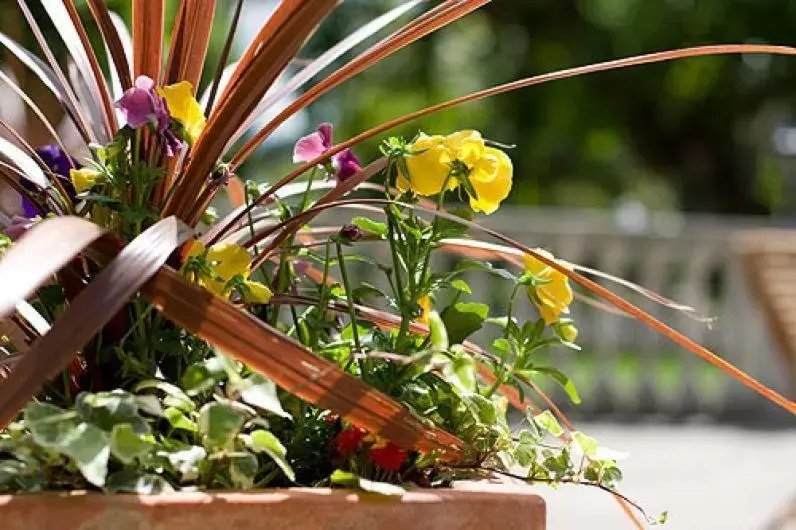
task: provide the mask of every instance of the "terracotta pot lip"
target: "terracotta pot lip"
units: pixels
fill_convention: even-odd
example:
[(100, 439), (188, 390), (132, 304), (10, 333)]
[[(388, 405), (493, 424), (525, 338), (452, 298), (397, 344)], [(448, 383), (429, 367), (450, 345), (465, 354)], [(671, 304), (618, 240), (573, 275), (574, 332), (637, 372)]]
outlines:
[(239, 491), (229, 490), (206, 492), (176, 492), (154, 495), (122, 494), (109, 495), (98, 492), (82, 491), (26, 493), (0, 496), (0, 507), (16, 504), (60, 503), (64, 502), (86, 504), (118, 504), (152, 506), (223, 503), (228, 504), (269, 504), (298, 502), (307, 503), (317, 502), (343, 504), (365, 502), (398, 502), (404, 504), (429, 504), (453, 502), (482, 502), (495, 503), (520, 501), (544, 506), (544, 500), (531, 488), (506, 488), (504, 484), (502, 488), (478, 486), (464, 489), (414, 489), (401, 496), (384, 496), (346, 489), (316, 488), (288, 488)]

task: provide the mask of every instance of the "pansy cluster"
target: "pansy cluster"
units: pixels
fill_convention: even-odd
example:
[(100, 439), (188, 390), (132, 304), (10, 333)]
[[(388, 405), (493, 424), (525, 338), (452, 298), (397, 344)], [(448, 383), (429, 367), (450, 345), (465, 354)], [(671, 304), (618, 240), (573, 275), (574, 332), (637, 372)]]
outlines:
[(411, 191), (419, 195), (432, 196), (462, 186), (468, 195), (471, 208), (475, 211), (490, 214), (496, 211), (502, 201), (508, 197), (512, 185), (513, 167), (511, 159), (505, 152), (495, 147), (488, 146), (479, 132), (474, 130), (464, 130), (446, 136), (421, 134), (408, 146), (410, 155), (405, 158), (405, 172), (400, 170), (396, 184), (401, 191)]

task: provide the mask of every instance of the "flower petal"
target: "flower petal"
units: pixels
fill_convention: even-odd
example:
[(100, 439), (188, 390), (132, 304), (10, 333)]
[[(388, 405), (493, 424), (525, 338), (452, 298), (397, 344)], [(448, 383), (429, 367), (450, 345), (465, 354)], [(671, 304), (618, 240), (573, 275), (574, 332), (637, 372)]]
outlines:
[(294, 147), (293, 162), (296, 163), (308, 162), (322, 155), (327, 150), (324, 144), (324, 140), (321, 134), (316, 131), (298, 140)]

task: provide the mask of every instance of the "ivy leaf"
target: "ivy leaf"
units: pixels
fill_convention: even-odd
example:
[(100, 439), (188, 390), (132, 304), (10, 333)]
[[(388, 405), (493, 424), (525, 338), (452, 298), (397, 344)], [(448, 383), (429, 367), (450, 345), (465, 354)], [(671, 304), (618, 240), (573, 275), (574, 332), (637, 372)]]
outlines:
[(351, 220), (351, 224), (367, 232), (382, 236), (386, 236), (388, 232), (387, 224), (378, 222), (365, 217), (356, 217)]
[(257, 373), (253, 373), (246, 378), (243, 383), (244, 388), (241, 392), (241, 399), (248, 404), (270, 412), (278, 416), (288, 419), (292, 419), (292, 416), (284, 410), (278, 398), (277, 389), (276, 385), (269, 379)]
[(564, 435), (564, 431), (558, 421), (548, 409), (530, 418), (533, 422), (541, 429), (556, 437)]
[(597, 453), (599, 445), (596, 439), (581, 432), (577, 431), (572, 432), (572, 437), (585, 456), (591, 458)]
[(102, 487), (105, 482), (110, 451), (109, 436), (106, 432), (89, 423), (81, 423), (70, 435), (59, 444), (58, 451), (70, 457), (75, 463), (86, 480), (97, 487)]
[(199, 430), (203, 438), (203, 442), (206, 447), (215, 449), (220, 448), (230, 448), (234, 440), (244, 423), (245, 417), (242, 413), (225, 404), (216, 402), (206, 404), (200, 409)]
[(255, 452), (265, 452), (278, 465), (285, 475), (290, 481), (295, 482), (295, 473), (286, 458), (287, 451), (278, 438), (268, 431), (261, 429), (254, 431), (244, 439), (248, 447)]
[(365, 492), (391, 496), (398, 495), (403, 495), (407, 491), (403, 488), (393, 484), (365, 479), (352, 473), (340, 470), (335, 470), (330, 477), (330, 481), (334, 485), (357, 489)]
[(109, 476), (104, 489), (108, 493), (131, 493), (143, 495), (147, 495), (174, 492), (173, 486), (162, 477), (157, 475), (144, 473), (130, 469), (127, 469), (114, 473)]
[(191, 432), (198, 432), (198, 426), (191, 420), (179, 409), (175, 407), (169, 407), (164, 411), (163, 415), (174, 429), (180, 429)]
[(24, 423), (30, 430), (34, 441), (44, 447), (57, 450), (62, 440), (66, 438), (70, 432), (74, 430), (80, 422), (74, 412), (68, 412), (56, 406), (46, 403), (31, 402), (26, 406), (24, 414)]
[(183, 482), (194, 481), (199, 475), (199, 464), (207, 458), (207, 453), (204, 448), (197, 446), (193, 446), (183, 450), (173, 452), (166, 455), (171, 465), (180, 475)]
[(179, 387), (168, 382), (155, 379), (151, 379), (140, 383), (134, 388), (134, 392), (138, 393), (144, 390), (155, 389), (164, 393), (165, 397), (163, 403), (167, 406), (175, 407), (181, 410), (188, 412), (195, 410), (196, 406), (189, 396)]
[(251, 489), (254, 485), (254, 480), (259, 468), (257, 459), (253, 454), (242, 451), (227, 454), (229, 475), (232, 483), (234, 487), (242, 489)]
[(441, 315), (448, 333), (448, 337), (451, 344), (458, 344), (462, 342), (473, 333), (481, 328), (488, 315), (489, 309), (488, 305), (473, 302), (469, 303), (459, 302), (447, 307)]
[(112, 454), (123, 463), (128, 464), (145, 456), (152, 449), (154, 444), (150, 441), (146, 440), (141, 434), (136, 433), (132, 426), (128, 424), (118, 424), (113, 427), (110, 440), (110, 449)]
[(147, 434), (151, 432), (150, 427), (143, 417), (139, 415), (137, 403), (133, 394), (120, 390), (94, 393), (82, 392), (77, 397), (75, 407), (78, 413), (88, 422), (106, 431), (111, 431), (116, 424), (130, 424), (136, 433)]
[(188, 367), (183, 374), (180, 382), (187, 396), (196, 396), (213, 388), (217, 381), (212, 372), (203, 364), (195, 364)]
[(104, 484), (107, 473), (107, 467), (110, 451), (108, 434), (94, 425), (79, 421), (76, 413), (64, 411), (58, 407), (44, 403), (29, 403), (25, 410), (25, 424), (30, 430), (35, 443), (71, 458), (85, 478), (94, 485), (100, 487)]
[(163, 411), (160, 401), (155, 395), (139, 395), (134, 397), (136, 405), (140, 412), (144, 412), (152, 416), (158, 417), (162, 417)]

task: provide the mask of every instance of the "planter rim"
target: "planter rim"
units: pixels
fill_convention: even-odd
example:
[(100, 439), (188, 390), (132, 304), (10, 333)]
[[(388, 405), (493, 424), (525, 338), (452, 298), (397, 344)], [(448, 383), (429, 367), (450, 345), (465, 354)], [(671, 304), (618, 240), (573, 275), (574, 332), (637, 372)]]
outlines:
[(469, 485), (457, 488), (412, 489), (401, 495), (381, 495), (357, 490), (332, 488), (279, 488), (241, 491), (237, 490), (223, 490), (207, 492), (173, 492), (149, 495), (124, 493), (116, 494), (107, 494), (92, 491), (44, 492), (0, 495), (0, 509), (9, 505), (64, 502), (86, 504), (104, 504), (156, 506), (217, 503), (232, 504), (271, 504), (289, 502), (317, 502), (343, 504), (363, 502), (396, 502), (404, 504), (418, 504), (452, 502), (484, 502), (519, 501), (544, 506), (544, 500), (537, 492), (529, 488), (512, 487), (508, 484), (495, 485)]

